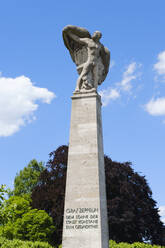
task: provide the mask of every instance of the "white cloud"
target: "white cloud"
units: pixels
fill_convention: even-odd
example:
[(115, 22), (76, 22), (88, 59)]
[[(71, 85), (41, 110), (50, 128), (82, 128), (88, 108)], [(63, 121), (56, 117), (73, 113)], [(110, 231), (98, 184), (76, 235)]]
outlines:
[(123, 74), (122, 77), (121, 81), (116, 83), (114, 87), (109, 87), (106, 89), (104, 89), (98, 93), (100, 94), (102, 98), (103, 106), (107, 106), (111, 100), (115, 100), (120, 97), (123, 92), (125, 92), (130, 93), (133, 86), (132, 85), (132, 81), (138, 78), (139, 77), (139, 73), (136, 72), (137, 70), (141, 65), (136, 63), (137, 62), (131, 62), (126, 68), (126, 69)]
[(10, 78), (0, 77), (0, 136), (9, 136), (13, 134), (19, 130), (21, 126), (25, 125), (29, 122), (35, 119), (34, 113), (38, 108), (38, 104), (35, 102), (39, 100), (43, 102), (49, 104), (55, 96), (53, 92), (48, 91), (48, 89), (44, 88), (40, 88), (35, 86), (28, 77), (22, 76), (14, 78)]
[[(144, 105), (144, 108), (150, 115), (155, 116), (164, 116), (165, 114), (165, 96), (160, 96), (162, 97), (156, 97), (158, 98), (153, 97), (149, 102)], [(158, 62), (155, 64), (154, 65), (154, 69), (156, 72), (157, 73), (155, 79), (158, 80), (158, 76), (163, 76), (163, 79), (165, 79), (165, 50), (159, 53), (157, 58)], [(165, 120), (163, 120), (162, 123), (165, 124)], [(160, 92), (159, 93), (160, 95)]]
[(160, 206), (159, 208), (159, 212), (160, 216), (165, 216), (165, 206)]
[(101, 95), (103, 106), (107, 106), (111, 100), (114, 100), (120, 97), (120, 93), (116, 90), (118, 89), (108, 88), (105, 90), (103, 90), (98, 93)]
[(161, 220), (165, 225), (165, 218), (161, 218)]
[(162, 98), (152, 99), (144, 106), (145, 109), (150, 115), (157, 116), (165, 115), (165, 97), (160, 97)]
[(120, 83), (118, 83), (123, 91), (130, 91), (132, 87), (132, 80), (135, 80), (137, 78), (137, 74), (136, 76), (135, 72), (137, 68), (137, 66), (136, 62), (132, 62), (134, 63), (129, 64), (126, 70), (123, 74), (123, 77)]
[(159, 214), (161, 217), (162, 222), (165, 224), (165, 206), (160, 206), (159, 209)]
[(165, 75), (165, 51), (162, 51), (162, 52), (158, 54), (158, 61), (155, 65), (154, 63), (154, 68), (156, 72), (160, 75)]

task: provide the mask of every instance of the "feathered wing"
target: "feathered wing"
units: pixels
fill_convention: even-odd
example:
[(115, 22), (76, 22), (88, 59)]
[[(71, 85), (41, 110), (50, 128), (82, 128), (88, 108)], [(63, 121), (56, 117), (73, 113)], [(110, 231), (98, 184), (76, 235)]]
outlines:
[(98, 83), (100, 84), (104, 81), (107, 75), (109, 70), (110, 60), (110, 51), (107, 49), (109, 48), (107, 48), (102, 45), (101, 51), (100, 54), (104, 68), (104, 72), (103, 70), (101, 81)]
[[(83, 45), (77, 42), (70, 37), (69, 32), (73, 33), (75, 35), (80, 38), (91, 38), (91, 36), (89, 32), (85, 29), (80, 27), (69, 25), (63, 29), (63, 38), (65, 46), (66, 46), (70, 53), (71, 57), (73, 61), (77, 66), (81, 66), (81, 64), (85, 63), (87, 59), (88, 54), (87, 53), (87, 48)], [(79, 74), (81, 71), (82, 70), (78, 70)]]

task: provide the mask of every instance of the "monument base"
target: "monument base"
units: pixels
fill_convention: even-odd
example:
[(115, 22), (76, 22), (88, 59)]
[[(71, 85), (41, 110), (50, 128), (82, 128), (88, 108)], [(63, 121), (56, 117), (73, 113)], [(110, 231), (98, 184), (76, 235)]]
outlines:
[(109, 246), (107, 214), (107, 209), (105, 187), (104, 153), (103, 152), (102, 124), (101, 117), (101, 97), (95, 92), (91, 93), (77, 93), (72, 96), (72, 109), (71, 120), (70, 135), (68, 159), (67, 175), (65, 199), (64, 221), (63, 226), (63, 237), (62, 244), (63, 248), (108, 248)]

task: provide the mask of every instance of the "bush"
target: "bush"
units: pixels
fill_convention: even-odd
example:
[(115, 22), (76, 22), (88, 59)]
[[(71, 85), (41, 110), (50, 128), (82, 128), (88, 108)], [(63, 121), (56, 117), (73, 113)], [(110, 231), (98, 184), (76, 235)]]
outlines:
[(30, 200), (24, 195), (25, 198), (18, 196), (13, 196), (9, 198), (9, 199), (5, 201), (1, 212), (3, 222), (0, 223), (0, 236), (2, 236), (5, 238), (10, 240), (15, 239), (33, 241), (47, 242), (50, 241), (52, 233), (55, 231), (55, 227), (54, 227), (52, 218), (43, 210), (33, 209), (31, 209), (30, 204)]
[(32, 241), (42, 241), (46, 242), (49, 241), (50, 238), (52, 233), (55, 231), (55, 227), (53, 226), (53, 222), (52, 218), (43, 210), (33, 209), (31, 210), (22, 216), (22, 219), (18, 219), (15, 223), (14, 227), (15, 231), (15, 238)]
[(111, 248), (165, 248), (165, 246), (155, 245), (148, 244), (139, 242), (136, 242), (132, 244), (122, 242), (120, 243), (116, 243), (115, 241), (111, 240), (110, 239), (109, 246)]
[[(3, 248), (54, 248), (54, 247), (47, 243), (43, 242), (36, 241), (36, 242), (27, 241), (23, 241), (15, 239), (13, 240), (9, 240), (3, 237), (0, 237), (0, 247)], [(148, 244), (144, 243), (136, 242), (132, 244), (122, 242), (120, 243), (116, 243), (115, 241), (111, 240), (110, 240), (109, 244), (109, 248), (165, 248), (165, 246), (153, 245)], [(62, 245), (60, 245), (59, 248), (62, 248)]]
[[(117, 243), (115, 241), (111, 240), (109, 242), (109, 248), (165, 248), (165, 246), (153, 245), (148, 244), (139, 242), (136, 242), (132, 244), (127, 243), (123, 242)], [(62, 245), (60, 245), (59, 248), (62, 248)]]
[(3, 248), (52, 248), (54, 247), (49, 244), (44, 242), (40, 242), (36, 241), (36, 242), (27, 241), (15, 240), (17, 239), (13, 240), (9, 240), (5, 238), (1, 237), (0, 238), (0, 247)]
[(16, 219), (21, 218), (23, 214), (28, 212), (31, 209), (30, 204), (30, 199), (26, 194), (24, 197), (16, 196), (12, 196), (7, 200), (4, 203), (1, 211), (3, 215), (3, 224), (8, 223), (6, 222), (10, 221), (14, 222)]

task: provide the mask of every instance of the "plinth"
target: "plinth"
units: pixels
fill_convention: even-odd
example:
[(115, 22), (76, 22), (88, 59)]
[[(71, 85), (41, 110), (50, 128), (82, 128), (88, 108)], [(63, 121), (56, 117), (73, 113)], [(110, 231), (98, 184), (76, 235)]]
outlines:
[(70, 135), (68, 159), (67, 174), (64, 215), (63, 230), (63, 237), (62, 244), (63, 248), (108, 248), (108, 233), (107, 210), (105, 186), (104, 156), (103, 149), (102, 125), (101, 114), (101, 98), (97, 93), (93, 92), (94, 93), (77, 93), (72, 96), (72, 107), (71, 120)]

